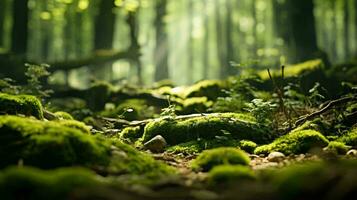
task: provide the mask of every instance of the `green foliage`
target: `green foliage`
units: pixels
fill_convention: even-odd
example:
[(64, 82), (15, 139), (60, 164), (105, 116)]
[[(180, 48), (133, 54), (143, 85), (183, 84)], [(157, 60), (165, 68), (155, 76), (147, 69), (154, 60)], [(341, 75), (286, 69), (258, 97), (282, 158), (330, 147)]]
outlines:
[(246, 166), (236, 165), (219, 165), (210, 170), (208, 174), (208, 178), (207, 178), (210, 185), (222, 185), (222, 184), (226, 185), (230, 185), (235, 184), (239, 182), (250, 180), (254, 180), (256, 179), (256, 175), (254, 174), (253, 170)]
[(248, 108), (247, 108), (250, 113), (256, 118), (258, 123), (265, 123), (269, 124), (272, 123), (272, 119), (275, 109), (276, 111), (277, 105), (270, 102), (266, 102), (261, 99), (253, 99), (251, 102), (251, 103), (246, 104)]
[(265, 143), (270, 141), (275, 137), (268, 128), (263, 125), (256, 123), (254, 117), (245, 114), (229, 113), (224, 113), (222, 114), (209, 114), (187, 119), (175, 119), (175, 120), (164, 118), (157, 119), (147, 124), (144, 131), (143, 140), (144, 142), (148, 141), (159, 134), (165, 138), (169, 145), (174, 145), (186, 142), (193, 141), (200, 139), (213, 139), (219, 137), (226, 137), (228, 136), (234, 139), (240, 140), (244, 139), (253, 141), (259, 143)]
[(297, 154), (306, 153), (310, 150), (314, 148), (320, 148), (324, 147), (328, 145), (328, 140), (320, 133), (314, 130), (297, 130), (289, 133), (277, 139), (270, 144), (257, 147), (254, 152), (256, 154), (267, 154), (276, 151), (283, 153), (286, 155), (293, 154)]
[(213, 167), (221, 165), (241, 165), (245, 166), (249, 165), (250, 160), (247, 154), (243, 151), (239, 149), (230, 147), (223, 147), (219, 148), (208, 150), (203, 151), (196, 159), (192, 161), (191, 165), (192, 169), (197, 170), (201, 170), (205, 172), (210, 171)]
[(345, 143), (347, 145), (353, 146), (357, 146), (357, 128), (352, 128), (347, 134), (339, 138), (337, 141)]
[(38, 65), (26, 64), (27, 70), (25, 73), (26, 77), (28, 78), (27, 83), (27, 84), (24, 88), (24, 93), (33, 95), (41, 99), (45, 98), (50, 96), (50, 95), (53, 91), (44, 89), (41, 83), (41, 79), (47, 78), (50, 74), (48, 71), (49, 66), (45, 64)]
[(36, 97), (27, 95), (9, 95), (11, 94), (0, 93), (0, 113), (3, 114), (22, 114), (28, 116), (33, 116), (39, 119), (43, 119), (43, 114), (42, 105), (38, 99)]
[(59, 199), (69, 199), (74, 192), (80, 189), (98, 189), (98, 187), (107, 185), (107, 183), (102, 182), (98, 177), (87, 169), (77, 168), (65, 168), (48, 171), (43, 171), (38, 169), (26, 167), (23, 168), (13, 167), (0, 172), (0, 191), (2, 199)]
[(132, 142), (136, 140), (137, 140), (142, 137), (143, 133), (143, 131), (141, 127), (140, 126), (137, 126), (133, 127), (127, 127), (122, 130), (120, 134), (120, 139), (127, 141), (128, 139), (131, 143)]

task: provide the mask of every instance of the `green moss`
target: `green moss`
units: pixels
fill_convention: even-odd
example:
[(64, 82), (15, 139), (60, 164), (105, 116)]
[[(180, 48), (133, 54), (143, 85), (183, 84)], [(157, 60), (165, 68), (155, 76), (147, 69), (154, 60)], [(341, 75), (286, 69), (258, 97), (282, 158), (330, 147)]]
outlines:
[(155, 113), (154, 112), (154, 108), (150, 106), (148, 106), (148, 102), (146, 100), (140, 99), (130, 99), (122, 102), (114, 109), (112, 110), (106, 110), (102, 112), (101, 113), (102, 116), (109, 117), (117, 118), (117, 117), (131, 121), (136, 120), (141, 120), (149, 118), (152, 118)]
[(258, 145), (255, 142), (247, 140), (243, 140), (238, 143), (239, 148), (249, 153), (253, 153), (255, 149), (256, 149)]
[(220, 165), (249, 165), (250, 160), (247, 154), (243, 151), (239, 149), (230, 147), (223, 147), (219, 148), (208, 150), (203, 151), (194, 161), (193, 159), (192, 165), (191, 165), (194, 170), (201, 170), (206, 172), (211, 170), (214, 167)]
[(207, 98), (208, 97), (197, 97), (193, 98), (188, 98), (184, 100), (182, 100), (181, 105), (182, 105), (180, 109), (179, 108), (178, 113), (183, 115), (187, 114), (198, 113), (205, 113), (211, 106), (212, 108), (213, 103), (212, 101), (208, 101)]
[(249, 180), (255, 180), (256, 178), (255, 174), (254, 174), (253, 170), (246, 166), (236, 165), (221, 165), (213, 168), (208, 174), (208, 180), (209, 184), (214, 185), (220, 185), (224, 184), (224, 185), (228, 184), (229, 185), (234, 184), (238, 182)]
[(239, 140), (250, 140), (259, 143), (269, 142), (274, 137), (270, 130), (264, 126), (256, 123), (254, 118), (248, 115), (232, 113), (226, 113), (222, 114), (210, 114), (188, 119), (182, 119), (162, 118), (154, 120), (146, 125), (143, 137), (143, 141), (145, 142), (160, 134), (165, 138), (169, 145), (174, 145), (191, 141), (194, 141), (198, 139), (213, 139), (221, 136), (230, 137)]
[(187, 88), (185, 91), (184, 97), (186, 98), (195, 97), (207, 97), (207, 99), (212, 100), (214, 100), (221, 96), (224, 96), (224, 92), (222, 90), (226, 87), (226, 83), (222, 81), (218, 80), (203, 80)]
[(40, 102), (36, 97), (28, 95), (12, 95), (1, 93), (0, 94), (0, 114), (22, 114), (28, 116), (33, 116), (39, 119), (43, 119), (43, 113), (42, 106)]
[(345, 155), (347, 152), (351, 147), (344, 144), (345, 143), (334, 141), (333, 141), (329, 143), (325, 150), (334, 154), (339, 155)]
[(56, 112), (54, 114), (57, 118), (67, 120), (74, 120), (73, 116), (70, 114), (66, 112), (60, 111)]
[(353, 146), (357, 146), (357, 128), (353, 128), (352, 130), (345, 135), (339, 138), (337, 141), (344, 143), (347, 145)]
[(85, 123), (74, 120), (60, 120), (55, 122), (59, 124), (59, 125), (67, 127), (76, 129), (83, 132), (83, 133), (90, 134), (91, 134), (90, 129)]
[(163, 163), (156, 161), (148, 155), (141, 153), (133, 148), (118, 141), (97, 136), (88, 135), (74, 128), (70, 128), (62, 125), (56, 122), (47, 122), (14, 116), (0, 116), (0, 158), (0, 169), (10, 165), (16, 165), (21, 159), (25, 165), (34, 166), (46, 169), (65, 166), (82, 166), (99, 169), (108, 173), (121, 174), (132, 174), (155, 175), (172, 173), (172, 169)]
[(137, 140), (142, 137), (143, 133), (143, 129), (139, 126), (134, 126), (136, 127), (127, 127), (122, 130), (120, 134), (120, 138), (123, 140), (130, 140), (128, 141), (133, 142)]
[(324, 147), (328, 145), (328, 140), (320, 133), (314, 130), (299, 130), (297, 131), (293, 131), (288, 134), (281, 137), (276, 140), (270, 144), (261, 146), (256, 148), (254, 152), (256, 154), (267, 154), (276, 151), (284, 153), (285, 155), (294, 154), (306, 153), (313, 148), (320, 148)]
[(5, 170), (0, 173), (0, 193), (2, 199), (70, 199), (74, 192), (80, 189), (97, 189), (101, 186), (107, 185), (108, 184), (101, 181), (91, 172), (85, 169), (79, 168), (66, 168), (49, 171), (44, 171), (37, 169), (25, 167), (26, 168), (17, 168), (13, 167)]
[(178, 154), (181, 153), (187, 155), (196, 154), (201, 152), (204, 150), (216, 148), (221, 147), (238, 147), (240, 143), (239, 140), (236, 140), (227, 138), (223, 138), (221, 139), (218, 138), (214, 139), (210, 139), (208, 140), (204, 139), (187, 142), (172, 146), (168, 148), (167, 147), (167, 152)]

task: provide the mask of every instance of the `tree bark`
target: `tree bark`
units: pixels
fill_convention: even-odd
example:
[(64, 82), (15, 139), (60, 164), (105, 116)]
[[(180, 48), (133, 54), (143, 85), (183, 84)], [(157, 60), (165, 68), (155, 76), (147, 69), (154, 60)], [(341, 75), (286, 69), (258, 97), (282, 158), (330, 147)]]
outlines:
[(209, 51), (210, 53), (209, 46), (210, 33), (209, 24), (209, 12), (206, 0), (202, 0), (203, 2), (204, 12), (203, 16), (204, 20), (204, 31), (205, 29), (204, 39), (203, 50), (204, 48), (203, 57), (203, 63), (202, 74), (204, 79), (207, 79), (208, 77), (208, 72), (210, 67), (209, 60)]
[(12, 35), (11, 52), (17, 54), (22, 55), (26, 55), (27, 50), (28, 30), (29, 11), (28, 6), (28, 0), (14, 0), (13, 5), (13, 22)]
[(350, 19), (349, 0), (344, 0), (344, 49), (345, 55), (344, 55), (346, 62), (349, 58), (350, 60), (350, 33), (349, 35), (350, 29)]
[(226, 78), (227, 74), (226, 65), (226, 50), (224, 44), (225, 41), (223, 41), (223, 34), (221, 20), (221, 13), (220, 9), (219, 0), (215, 1), (215, 21), (216, 31), (216, 36), (217, 52), (220, 70), (220, 78)]
[[(127, 19), (127, 24), (129, 25), (130, 33), (130, 39), (131, 43), (129, 51), (138, 52), (140, 49), (140, 45), (138, 40), (138, 36), (139, 30), (138, 32), (137, 13), (139, 11), (134, 11), (136, 12), (129, 12)], [(137, 56), (133, 56), (131, 60), (130, 60), (132, 65), (136, 66), (137, 72), (138, 84), (142, 84), (142, 73), (141, 64), (138, 54)]]
[(194, 79), (193, 75), (195, 66), (194, 65), (194, 49), (193, 30), (194, 11), (193, 8), (194, 4), (194, 0), (187, 0), (189, 1), (188, 6), (188, 17), (189, 21), (188, 28), (188, 32), (189, 36), (188, 41), (188, 49), (187, 53), (188, 57), (187, 72), (187, 80), (189, 84), (193, 83)]
[(168, 79), (169, 77), (168, 60), (168, 53), (169, 49), (168, 44), (168, 37), (166, 29), (166, 23), (164, 22), (164, 18), (167, 14), (167, 0), (157, 0), (155, 4), (156, 16), (154, 23), (155, 28), (156, 32), (156, 43), (154, 56), (155, 68), (155, 78), (154, 76), (155, 81), (159, 81), (161, 80)]
[(232, 61), (234, 61), (234, 56), (235, 54), (233, 44), (233, 33), (232, 35), (233, 29), (232, 31), (233, 24), (232, 20), (233, 6), (231, 0), (226, 0), (226, 43), (226, 48), (227, 56), (225, 68), (227, 76), (228, 75), (234, 75), (235, 71), (231, 64)]
[(0, 2), (0, 48), (3, 47), (4, 47), (4, 34), (3, 34), (5, 30), (5, 19), (7, 18), (5, 18), (7, 1), (3, 0), (1, 1)]

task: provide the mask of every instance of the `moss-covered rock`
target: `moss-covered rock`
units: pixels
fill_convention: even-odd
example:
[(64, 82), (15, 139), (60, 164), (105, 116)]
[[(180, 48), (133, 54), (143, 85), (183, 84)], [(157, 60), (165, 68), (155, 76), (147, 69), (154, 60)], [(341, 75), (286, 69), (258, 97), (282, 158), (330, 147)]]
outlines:
[(76, 129), (82, 132), (87, 134), (91, 134), (90, 129), (85, 123), (79, 121), (73, 120), (60, 120), (55, 122), (59, 124), (59, 125), (67, 127)]
[(74, 120), (74, 119), (72, 115), (66, 112), (62, 111), (57, 111), (59, 112), (55, 112), (54, 114), (58, 119), (69, 120)]
[(351, 130), (345, 135), (339, 138), (337, 141), (341, 142), (347, 145), (353, 146), (357, 146), (357, 128), (354, 128)]
[(183, 115), (188, 114), (199, 113), (203, 113), (207, 112), (208, 109), (213, 106), (213, 102), (207, 100), (207, 97), (196, 97), (194, 98), (188, 98), (181, 101), (181, 105), (178, 109), (178, 114), (182, 114)]
[(100, 169), (104, 172), (108, 173), (123, 174), (142, 174), (152, 176), (162, 174), (173, 173), (172, 169), (163, 163), (156, 161), (148, 155), (139, 152), (133, 148), (118, 141), (97, 136), (88, 135), (77, 129), (64, 126), (57, 122), (47, 122), (31, 119), (14, 116), (0, 116), (0, 169), (10, 165), (16, 165), (20, 159), (24, 165), (34, 166), (46, 169), (65, 166), (83, 166), (96, 169)]
[(167, 147), (167, 152), (173, 153), (175, 154), (179, 154), (181, 153), (187, 155), (197, 154), (205, 150), (212, 149), (220, 147), (239, 147), (241, 141), (237, 140), (228, 138), (224, 138), (220, 139), (216, 138), (214, 139), (204, 139), (196, 140), (172, 146), (168, 148)]
[(247, 140), (241, 140), (240, 142), (239, 140), (238, 147), (241, 149), (249, 153), (253, 153), (255, 149), (256, 149), (258, 145), (255, 142)]
[(199, 139), (213, 139), (222, 136), (240, 140), (250, 140), (260, 144), (269, 142), (275, 137), (268, 128), (263, 125), (256, 123), (254, 117), (245, 114), (225, 113), (223, 114), (211, 114), (185, 119), (159, 118), (147, 124), (144, 131), (143, 140), (145, 142), (151, 139), (157, 135), (161, 135), (165, 138), (169, 145), (174, 145), (191, 141), (195, 141)]
[(241, 165), (245, 166), (249, 165), (250, 160), (247, 154), (243, 151), (239, 149), (230, 147), (220, 147), (222, 148), (218, 148), (204, 151), (192, 162), (191, 167), (195, 170), (201, 170), (205, 172), (209, 171), (214, 167), (220, 165)]
[(0, 114), (22, 114), (28, 116), (33, 116), (39, 119), (43, 119), (43, 113), (42, 106), (40, 102), (36, 97), (28, 95), (13, 95), (2, 93), (0, 93)]
[(218, 97), (225, 96), (225, 94), (222, 90), (226, 88), (226, 84), (224, 81), (216, 80), (203, 80), (189, 87), (185, 90), (185, 94), (183, 95), (185, 98), (196, 97), (207, 97), (207, 99), (212, 100), (214, 100), (218, 98)]
[(221, 165), (213, 168), (208, 174), (208, 178), (207, 178), (210, 185), (229, 185), (248, 180), (254, 180), (256, 179), (256, 175), (254, 174), (253, 170), (248, 167), (249, 166), (235, 165)]
[(49, 171), (44, 171), (37, 169), (25, 167), (23, 168), (17, 168), (13, 167), (0, 172), (0, 189), (1, 199), (66, 199), (70, 199), (73, 194), (80, 190), (85, 189), (89, 190), (92, 189), (97, 189), (101, 186), (107, 185), (107, 183), (103, 182), (94, 174), (88, 170), (80, 168), (66, 168)]
[(256, 154), (268, 154), (272, 152), (280, 152), (286, 154), (284, 155), (306, 153), (310, 150), (314, 148), (322, 148), (328, 145), (328, 140), (320, 133), (314, 130), (296, 130), (298, 131), (293, 131), (288, 134), (281, 137), (276, 140), (270, 144), (261, 146), (256, 148), (254, 152)]
[(125, 140), (130, 140), (128, 141), (133, 142), (137, 140), (142, 137), (143, 133), (143, 129), (139, 126), (134, 126), (136, 127), (127, 127), (123, 129), (119, 135), (120, 139)]
[(344, 144), (345, 143), (334, 141), (330, 141), (332, 142), (329, 142), (328, 146), (325, 148), (324, 149), (326, 152), (331, 153), (337, 155), (345, 155), (351, 147)]

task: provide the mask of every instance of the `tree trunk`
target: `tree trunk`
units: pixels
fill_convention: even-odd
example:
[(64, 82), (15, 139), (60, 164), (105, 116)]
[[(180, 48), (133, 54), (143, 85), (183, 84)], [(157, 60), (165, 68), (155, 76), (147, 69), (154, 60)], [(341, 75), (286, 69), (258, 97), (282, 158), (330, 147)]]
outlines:
[(194, 9), (193, 11), (194, 0), (187, 0), (189, 1), (188, 6), (188, 18), (189, 22), (188, 27), (188, 48), (187, 46), (188, 50), (187, 56), (188, 55), (187, 74), (187, 80), (189, 84), (193, 83), (194, 79), (193, 75), (195, 66), (194, 65), (194, 50), (193, 31)]
[(330, 4), (331, 7), (330, 7), (334, 14), (332, 18), (332, 23), (331, 40), (331, 44), (330, 49), (331, 47), (332, 58), (333, 60), (337, 60), (338, 59), (337, 44), (337, 32), (336, 34), (337, 29), (337, 25), (336, 8), (336, 3), (335, 1), (331, 1)]
[(252, 46), (253, 58), (255, 58), (257, 54), (258, 45), (258, 41), (257, 26), (258, 21), (257, 17), (256, 8), (256, 3), (255, 1), (251, 1), (251, 6), (253, 22), (252, 33), (253, 39), (254, 37), (254, 42)]
[(221, 20), (221, 13), (220, 9), (219, 0), (215, 1), (215, 19), (216, 33), (217, 51), (219, 64), (220, 70), (220, 78), (226, 78), (227, 74), (226, 65), (227, 64), (226, 59), (226, 50), (224, 45), (223, 36)]
[(299, 62), (307, 60), (313, 58), (319, 51), (317, 44), (316, 32), (315, 27), (315, 20), (313, 12), (314, 6), (313, 0), (288, 0), (290, 10), (292, 31), (291, 33), (293, 38), (296, 45), (296, 61)]
[(4, 26), (5, 22), (5, 18), (7, 1), (3, 0), (1, 0), (0, 3), (0, 48), (3, 48), (4, 46), (4, 40), (5, 24)]
[(350, 60), (350, 39), (349, 35), (350, 29), (350, 19), (349, 0), (344, 0), (344, 55), (346, 62), (349, 58)]
[[(99, 3), (99, 8), (98, 15), (95, 22), (95, 33), (94, 50), (111, 50), (113, 47), (114, 32), (115, 24), (115, 18), (116, 16), (114, 12), (115, 4), (115, 0), (101, 0)], [(94, 75), (101, 79), (105, 79), (111, 76), (112, 72), (112, 64), (108, 64), (103, 66), (96, 66), (93, 71)]]
[(13, 22), (12, 35), (11, 52), (17, 54), (22, 55), (26, 55), (27, 50), (28, 30), (28, 18), (29, 20), (28, 12), (29, 14), (28, 5), (28, 0), (14, 0), (13, 3)]
[(234, 53), (233, 38), (232, 39), (233, 35), (232, 36), (233, 31), (232, 26), (233, 26), (232, 17), (233, 9), (232, 11), (233, 6), (232, 4), (232, 0), (226, 0), (226, 10), (227, 8), (226, 15), (226, 48), (227, 56), (225, 68), (227, 76), (228, 75), (234, 75), (235, 71), (231, 64), (234, 60), (234, 56), (235, 52)]
[(168, 37), (166, 29), (166, 23), (164, 22), (164, 18), (167, 14), (167, 0), (157, 0), (155, 6), (156, 13), (156, 17), (154, 23), (155, 28), (156, 32), (156, 42), (154, 58), (155, 66), (155, 78), (154, 76), (155, 81), (159, 81), (161, 80), (168, 79), (169, 77), (168, 60), (168, 49), (169, 51), (168, 42)]
[[(130, 49), (134, 51), (140, 51), (140, 47), (138, 39), (138, 35), (139, 31), (138, 32), (137, 13), (139, 11), (134, 11), (136, 12), (130, 12), (128, 13), (127, 22), (128, 26), (129, 24), (130, 34), (130, 40), (131, 42)], [(139, 57), (140, 56), (133, 56), (133, 59), (130, 61), (132, 65), (136, 66), (137, 74), (137, 80), (138, 84), (142, 84), (142, 74), (141, 63)]]
[(203, 63), (202, 74), (204, 79), (207, 79), (208, 77), (208, 72), (210, 67), (209, 60), (209, 51), (210, 53), (209, 46), (210, 33), (209, 24), (209, 13), (207, 4), (206, 0), (202, 0), (203, 2), (204, 12), (203, 16), (204, 20), (204, 31), (205, 29), (204, 39), (203, 50), (204, 48), (203, 57)]

